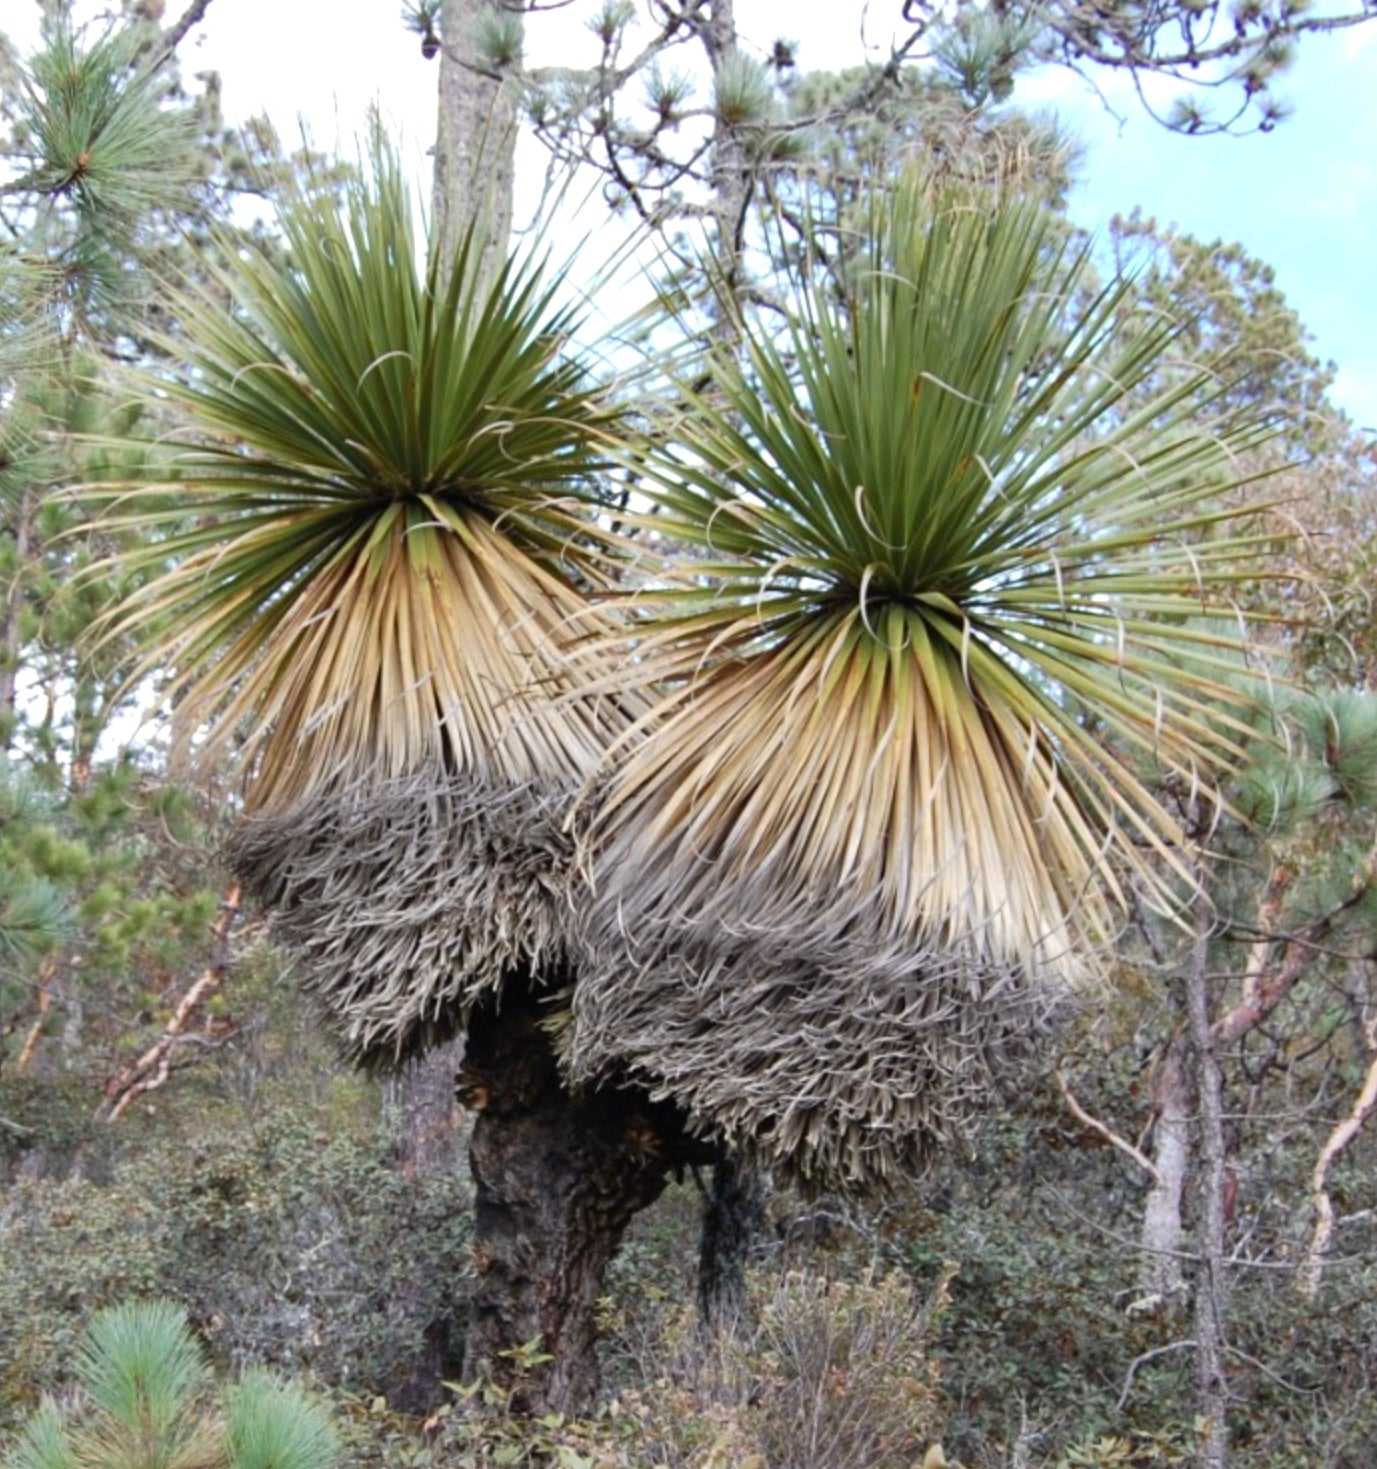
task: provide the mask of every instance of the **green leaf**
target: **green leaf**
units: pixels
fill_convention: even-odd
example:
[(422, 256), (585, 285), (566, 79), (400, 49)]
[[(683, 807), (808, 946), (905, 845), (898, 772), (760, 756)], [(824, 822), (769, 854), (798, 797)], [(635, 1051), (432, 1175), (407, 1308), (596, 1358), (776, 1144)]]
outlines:
[(194, 430), (167, 477), (93, 490), (107, 531), (141, 538), (91, 574), (120, 573), (138, 584), (102, 625), (106, 638), (136, 638), (147, 651), (140, 672), (174, 668), (168, 693), (181, 697), (179, 721), (210, 759), (237, 744), (254, 772), (253, 803), (278, 807), (331, 782), (448, 769), (504, 784), (577, 779), (599, 760), (610, 712), (580, 698), (567, 655), (585, 639), (589, 592), (607, 581), (594, 509), (616, 415), (570, 346), (577, 318), (557, 301), (561, 278), (538, 262), (510, 264), (483, 279), (476, 242), (467, 241), (448, 275), (424, 259), (398, 162), (377, 140), (370, 174), (348, 183), (338, 212), (305, 193), (287, 200), (280, 217), (287, 250), (229, 249), (210, 286), (188, 285), (170, 306), (180, 333), (167, 347), (186, 369), (147, 387), (188, 416)]

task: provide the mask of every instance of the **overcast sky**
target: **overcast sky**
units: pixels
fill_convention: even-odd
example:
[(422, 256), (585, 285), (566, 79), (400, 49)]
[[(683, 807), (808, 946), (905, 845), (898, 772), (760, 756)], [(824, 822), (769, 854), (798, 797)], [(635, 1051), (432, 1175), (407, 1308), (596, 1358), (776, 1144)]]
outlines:
[[(1203, 238), (1235, 240), (1276, 268), (1278, 284), (1313, 334), (1316, 354), (1338, 363), (1335, 398), (1362, 426), (1377, 426), (1377, 52), (1376, 21), (1352, 31), (1308, 39), (1280, 90), (1295, 103), (1295, 115), (1269, 136), (1197, 138), (1174, 137), (1147, 118), (1128, 85), (1101, 77), (1115, 113), (1065, 71), (1023, 79), (1015, 99), (1055, 107), (1087, 145), (1082, 179), (1071, 204), (1077, 222), (1093, 230), (1135, 207)], [(265, 110), (288, 138), (304, 113), (319, 144), (351, 147), (375, 98), (418, 160), (433, 132), (436, 70), (399, 22), (400, 0), (215, 0), (184, 57), (188, 70), (220, 70), (227, 114), (233, 118)], [(890, 16), (898, 12), (898, 0), (805, 0), (785, 8), (775, 0), (736, 0), (742, 38), (765, 54), (779, 33), (797, 41), (802, 68), (832, 68), (887, 55)], [(536, 62), (577, 61), (586, 51), (581, 23), (593, 6), (576, 0), (568, 9), (536, 15), (529, 23), (528, 51)], [(6, 27), (19, 40), (18, 0), (5, 0)]]

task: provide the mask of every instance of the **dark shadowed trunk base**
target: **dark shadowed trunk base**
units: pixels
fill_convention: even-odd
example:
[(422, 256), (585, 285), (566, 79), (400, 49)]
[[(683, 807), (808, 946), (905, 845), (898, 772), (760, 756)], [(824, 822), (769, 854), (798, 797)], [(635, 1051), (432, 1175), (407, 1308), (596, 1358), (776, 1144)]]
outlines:
[(708, 1332), (731, 1331), (747, 1312), (747, 1267), (761, 1240), (765, 1215), (765, 1195), (760, 1176), (723, 1148), (713, 1166), (711, 1187), (704, 1195), (699, 1261), (698, 1300), (701, 1323)]
[(499, 1010), (476, 1014), (470, 1022), (465, 1063), (459, 1078), (459, 1099), (477, 1114), (469, 1152), (475, 1189), (475, 1284), (464, 1354), (464, 1378), (488, 1378), (510, 1389), (513, 1411), (578, 1413), (588, 1407), (598, 1388), (595, 1315), (605, 1271), (632, 1216), (659, 1197), (672, 1171), (712, 1158), (710, 1146), (686, 1134), (680, 1113), (632, 1088), (571, 1094), (562, 1082), (537, 1000), (506, 997)]

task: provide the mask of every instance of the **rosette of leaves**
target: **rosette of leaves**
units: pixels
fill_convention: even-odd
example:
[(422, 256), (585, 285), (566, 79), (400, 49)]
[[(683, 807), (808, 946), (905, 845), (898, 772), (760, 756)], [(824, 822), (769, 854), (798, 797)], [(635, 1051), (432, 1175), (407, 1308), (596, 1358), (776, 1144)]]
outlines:
[(186, 365), (151, 389), (192, 426), (164, 482), (116, 488), (105, 526), (142, 536), (120, 559), (124, 572), (148, 577), (105, 621), (104, 636), (142, 639), (141, 675), (161, 671), (183, 740), (203, 763), (231, 755), (245, 767), (245, 816), (229, 843), (229, 860), (247, 887), (277, 912), (277, 931), (358, 1059), (387, 1063), (462, 1026), (468, 1004), (512, 973), (539, 973), (564, 961), (575, 855), (563, 823), (565, 794), (585, 780), (624, 719), (625, 701), (588, 695), (570, 660), (592, 626), (588, 600), (605, 575), (591, 506), (611, 415), (587, 370), (569, 350), (577, 319), (557, 302), (559, 273), (511, 262), (484, 276), (472, 237), (451, 262), (423, 256), (397, 163), (379, 144), (368, 175), (346, 185), (339, 208), (298, 196), (281, 210), (282, 247), (239, 245), (169, 307), (178, 329), (167, 350)]
[(74, 1407), (63, 1408), (47, 1398), (4, 1461), (5, 1469), (329, 1469), (339, 1458), (339, 1443), (327, 1412), (304, 1392), (261, 1371), (246, 1374), (226, 1395), (224, 1422), (209, 1409), (210, 1374), (181, 1307), (157, 1301), (124, 1303), (95, 1316), (74, 1363), (81, 1392)]
[(1253, 551), (1218, 506), (1262, 429), (1221, 439), (1198, 419), (1201, 384), (1190, 372), (1145, 402), (1130, 395), (1172, 349), (1173, 327), (1150, 319), (1116, 330), (1127, 284), (1097, 285), (1050, 215), (987, 191), (936, 193), (911, 183), (875, 206), (849, 290), (805, 278), (788, 325), (742, 323), (742, 356), (721, 356), (709, 385), (681, 384), (682, 410), (638, 459), (664, 564), (636, 597), (638, 669), (658, 679), (655, 707), (619, 745), (596, 825), (596, 905), (567, 1040), (573, 1073), (588, 1079), (622, 1067), (730, 1140), (808, 1181), (853, 1188), (921, 1168), (1019, 1067), (1044, 1023), (1096, 973), (1131, 882), (1161, 895), (1187, 878), (1178, 815), (1162, 791), (1203, 789), (1246, 729), (1245, 694), (1232, 716), (1214, 675), (1235, 668), (1238, 636), (1200, 617)]

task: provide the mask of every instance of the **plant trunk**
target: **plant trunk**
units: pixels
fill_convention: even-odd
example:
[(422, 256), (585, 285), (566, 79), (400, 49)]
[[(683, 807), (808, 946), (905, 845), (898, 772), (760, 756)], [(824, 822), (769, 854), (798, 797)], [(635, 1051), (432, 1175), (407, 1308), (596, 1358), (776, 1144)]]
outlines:
[(1188, 1023), (1195, 1063), (1199, 1119), (1199, 1170), (1197, 1184), (1198, 1207), (1194, 1325), (1196, 1345), (1197, 1410), (1202, 1424), (1197, 1461), (1201, 1469), (1226, 1469), (1228, 1455), (1227, 1410), (1228, 1388), (1224, 1365), (1224, 1325), (1227, 1315), (1227, 1286), (1225, 1252), (1225, 1199), (1228, 1164), (1224, 1126), (1222, 1076), (1217, 1056), (1208, 983), (1208, 968), (1211, 916), (1203, 899), (1197, 903), (1197, 931), (1186, 982)]
[(440, 18), (441, 42), (438, 119), (433, 180), (433, 230), (445, 274), (469, 228), (476, 229), (475, 245), (482, 251), (482, 272), (488, 278), (506, 258), (512, 215), (520, 60), (497, 61), (484, 54), (480, 41), (485, 27), (499, 22), (512, 28), (520, 23), (522, 9), (493, 0), (444, 0)]
[(710, 1332), (731, 1331), (747, 1312), (747, 1266), (764, 1221), (764, 1190), (759, 1176), (723, 1148), (714, 1166), (711, 1189), (704, 1198), (699, 1261), (698, 1298), (701, 1323)]
[(577, 1414), (587, 1408), (598, 1388), (596, 1309), (605, 1273), (631, 1217), (659, 1197), (672, 1171), (712, 1156), (706, 1145), (686, 1134), (680, 1113), (634, 1089), (609, 1088), (572, 1095), (563, 1082), (537, 998), (505, 996), (500, 1007), (472, 1017), (459, 1098), (476, 1113), (469, 1155), (476, 1193), (474, 1258), (476, 1277), (464, 1354), (464, 1377), (494, 1381), (507, 1391), (513, 1412)]

